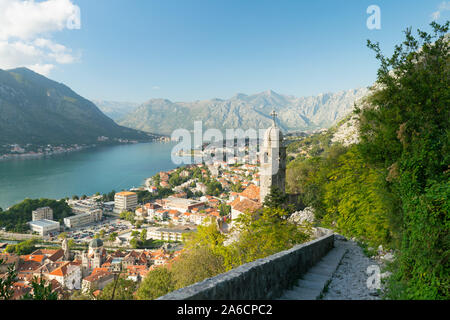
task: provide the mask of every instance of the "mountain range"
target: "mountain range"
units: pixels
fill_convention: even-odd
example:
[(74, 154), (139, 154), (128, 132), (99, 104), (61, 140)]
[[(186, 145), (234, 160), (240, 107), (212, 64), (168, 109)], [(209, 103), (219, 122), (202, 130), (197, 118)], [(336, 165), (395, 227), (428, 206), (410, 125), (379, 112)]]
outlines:
[(141, 105), (139, 103), (129, 102), (108, 101), (106, 100), (91, 100), (103, 113), (115, 121), (124, 118), (128, 114), (133, 111)]
[(147, 141), (156, 137), (155, 135), (120, 126), (100, 111), (93, 103), (77, 94), (65, 85), (49, 79), (26, 68), (18, 68), (11, 70), (0, 70), (0, 144), (91, 144), (96, 143), (99, 137), (107, 137), (111, 139), (121, 139)]
[(145, 131), (169, 135), (176, 129), (183, 128), (193, 131), (194, 121), (203, 120), (203, 128), (216, 128), (220, 130), (231, 128), (240, 128), (245, 130), (249, 128), (259, 129), (269, 127), (272, 121), (270, 114), (274, 109), (278, 114), (278, 124), (285, 132), (300, 131), (310, 131), (322, 128), (328, 128), (347, 115), (353, 110), (355, 102), (369, 93), (367, 87), (334, 93), (328, 93), (307, 97), (298, 97), (279, 94), (271, 90), (252, 95), (238, 94), (227, 100), (218, 99), (190, 102), (175, 102), (165, 99), (153, 99), (146, 102), (117, 121), (120, 125)]

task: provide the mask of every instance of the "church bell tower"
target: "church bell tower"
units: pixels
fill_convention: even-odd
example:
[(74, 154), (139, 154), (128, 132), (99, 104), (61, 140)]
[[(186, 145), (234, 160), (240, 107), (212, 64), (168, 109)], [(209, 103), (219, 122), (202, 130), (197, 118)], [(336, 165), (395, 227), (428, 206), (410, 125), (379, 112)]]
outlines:
[(277, 113), (274, 110), (271, 114), (273, 121), (272, 126), (266, 130), (262, 147), (260, 150), (260, 195), (261, 203), (263, 203), (265, 198), (270, 192), (272, 186), (276, 186), (283, 192), (285, 192), (286, 168), (286, 148), (283, 142), (283, 135), (280, 128), (276, 124)]

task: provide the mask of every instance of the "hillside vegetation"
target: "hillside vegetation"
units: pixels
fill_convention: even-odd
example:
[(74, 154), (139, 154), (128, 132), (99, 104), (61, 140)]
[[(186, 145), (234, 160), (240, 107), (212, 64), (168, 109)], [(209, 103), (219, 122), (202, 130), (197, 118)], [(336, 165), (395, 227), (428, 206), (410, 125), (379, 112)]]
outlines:
[(51, 144), (55, 145), (62, 144), (90, 144), (97, 143), (98, 137), (104, 136), (113, 139), (148, 140), (153, 136), (148, 134), (131, 129), (122, 127), (106, 116), (91, 102), (80, 96), (63, 84), (58, 83), (25, 68), (20, 68), (6, 71), (0, 69), (0, 144), (37, 144), (42, 145)]
[(3, 212), (0, 207), (0, 228), (4, 227), (7, 231), (18, 232), (20, 233), (29, 230), (28, 222), (32, 220), (32, 211), (42, 207), (49, 207), (53, 209), (53, 220), (62, 223), (64, 218), (73, 215), (72, 210), (66, 202), (65, 199), (60, 200), (42, 199), (27, 199)]
[(323, 145), (317, 152), (290, 162), (288, 168), (288, 187), (291, 192), (300, 193), (304, 204), (315, 208), (316, 215), (323, 225), (375, 247), (381, 244), (386, 248), (393, 248), (396, 253), (396, 260), (389, 268), (393, 275), (388, 279), (386, 297), (396, 299), (449, 299), (450, 278), (449, 274), (450, 238), (449, 199), (450, 191), (449, 174), (450, 100), (449, 43), (448, 22), (442, 26), (432, 22), (433, 34), (419, 31), (417, 40), (409, 28), (405, 33), (405, 41), (396, 47), (393, 56), (389, 58), (382, 54), (379, 45), (368, 41), (368, 47), (374, 50), (381, 65), (378, 74), (378, 79), (369, 97), (356, 109), (359, 143), (348, 146), (331, 142), (327, 135), (322, 135)]

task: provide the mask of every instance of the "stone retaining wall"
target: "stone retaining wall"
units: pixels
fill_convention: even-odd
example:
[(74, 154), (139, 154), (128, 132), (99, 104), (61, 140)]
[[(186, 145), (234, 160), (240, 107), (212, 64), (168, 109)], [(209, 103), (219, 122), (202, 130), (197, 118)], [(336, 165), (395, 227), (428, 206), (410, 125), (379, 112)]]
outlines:
[(228, 272), (203, 281), (170, 293), (157, 300), (255, 300), (274, 299), (279, 298), (285, 290), (291, 288), (306, 271), (314, 265), (333, 248), (334, 242), (334, 235), (330, 233), (310, 242), (298, 245), (286, 251), (281, 252), (274, 255), (245, 264)]

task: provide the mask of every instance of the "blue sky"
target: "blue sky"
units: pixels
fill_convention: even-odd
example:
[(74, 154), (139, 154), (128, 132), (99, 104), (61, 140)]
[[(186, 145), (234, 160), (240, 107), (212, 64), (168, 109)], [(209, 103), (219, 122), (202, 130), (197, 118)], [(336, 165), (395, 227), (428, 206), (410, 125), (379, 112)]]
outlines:
[[(373, 53), (365, 46), (368, 38), (379, 42), (386, 53), (392, 52), (393, 46), (403, 39), (402, 31), (408, 26), (428, 30), (433, 15), (441, 23), (449, 18), (448, 2), (440, 0), (398, 0), (394, 1), (334, 0), (301, 1), (231, 0), (63, 0), (71, 2), (80, 8), (81, 28), (73, 30), (65, 29), (44, 33), (52, 42), (63, 45), (75, 59), (69, 63), (55, 64), (47, 76), (65, 84), (86, 98), (124, 101), (143, 102), (152, 98), (166, 98), (176, 101), (190, 101), (199, 99), (228, 98), (239, 92), (251, 94), (271, 89), (279, 93), (304, 96), (368, 86), (375, 80), (378, 65)], [(368, 5), (377, 4), (381, 10), (381, 30), (369, 30), (366, 25)]]

